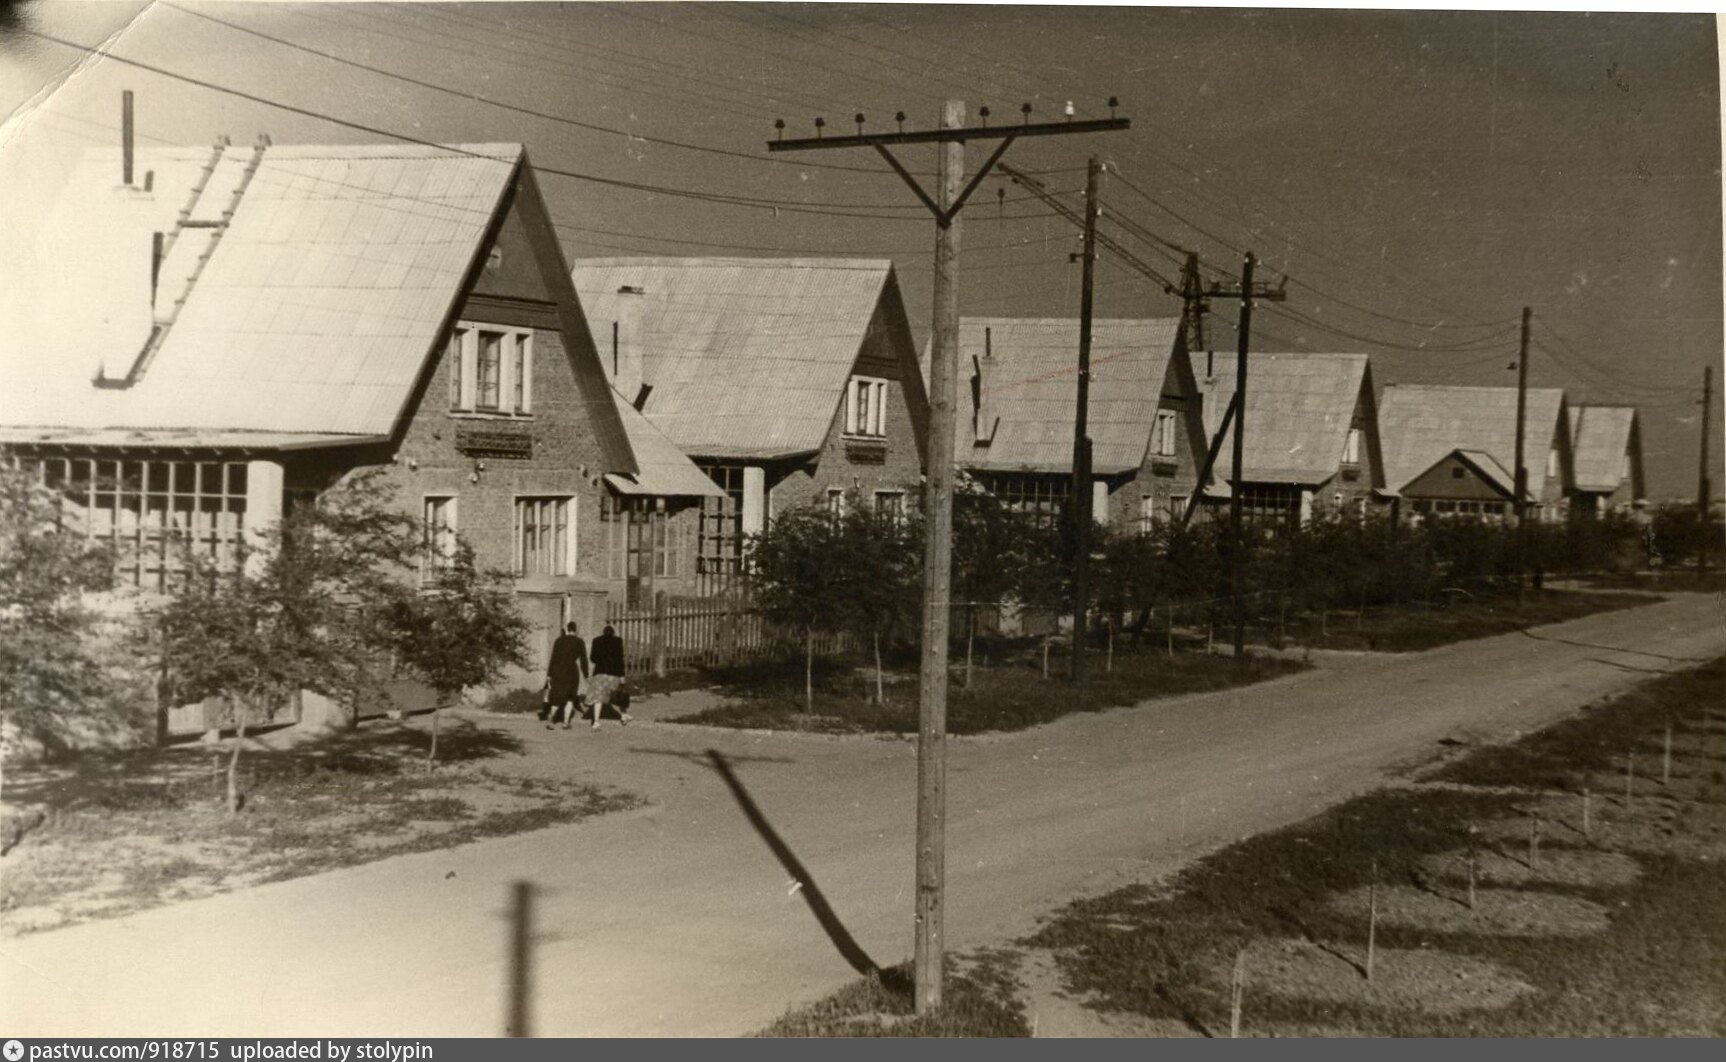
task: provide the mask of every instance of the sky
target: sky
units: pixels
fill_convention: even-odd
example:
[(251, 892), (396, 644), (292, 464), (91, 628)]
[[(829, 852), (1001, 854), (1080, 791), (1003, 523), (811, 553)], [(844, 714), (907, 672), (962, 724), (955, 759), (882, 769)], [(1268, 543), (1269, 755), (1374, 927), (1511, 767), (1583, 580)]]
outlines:
[[(0, 240), (16, 249), (83, 149), (117, 144), (121, 89), (135, 90), (141, 144), (207, 145), (222, 133), (245, 145), (263, 131), (276, 143), (387, 142), (392, 136), (443, 143), (521, 141), (538, 169), (567, 255), (807, 255), (893, 258), (920, 343), (928, 330), (934, 224), (911, 192), (868, 149), (768, 154), (776, 118), (790, 136), (850, 132), (860, 112), (867, 130), (932, 127), (946, 98), (992, 108), (991, 124), (1015, 122), (1028, 101), (1035, 120), (1106, 116), (1112, 94), (1131, 131), (1019, 140), (1005, 156), (1078, 210), (1087, 156), (1103, 159), (1102, 229), (1164, 280), (1178, 274), (1178, 248), (1199, 253), (1207, 280), (1238, 276), (1244, 251), (1258, 254), (1260, 278), (1289, 277), (1286, 302), (1257, 305), (1252, 349), (1370, 352), (1377, 382), (1514, 385), (1520, 308), (1534, 308), (1531, 384), (1566, 387), (1572, 402), (1634, 403), (1641, 409), (1651, 497), (1695, 497), (1702, 367), (1715, 365), (1712, 483), (1722, 490), (1721, 112), (1714, 18), (1704, 15), (800, 4), (489, 4), (42, 3), (0, 5)], [(1076, 316), (1079, 300), (1078, 229), (1000, 174), (982, 183), (962, 217), (960, 287), (964, 314)], [(1161, 283), (1103, 253), (1097, 273), (1099, 316), (1173, 316), (1180, 308)], [(1215, 302), (1206, 334), (1221, 356), (1234, 350), (1236, 303)], [(903, 148), (906, 167), (932, 183), (933, 147)], [(8, 252), (0, 271), (31, 268), (27, 255)], [(980, 166), (988, 146), (972, 144), (966, 163)]]

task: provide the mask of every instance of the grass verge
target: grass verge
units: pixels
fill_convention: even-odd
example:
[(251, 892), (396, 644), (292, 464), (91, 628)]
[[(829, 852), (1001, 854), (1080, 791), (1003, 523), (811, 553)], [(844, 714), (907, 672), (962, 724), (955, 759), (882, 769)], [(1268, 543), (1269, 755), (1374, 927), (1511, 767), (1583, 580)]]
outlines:
[(909, 962), (883, 971), (878, 976), (861, 979), (818, 1003), (788, 1013), (757, 1035), (768, 1037), (1026, 1037), (1031, 1032), (1020, 1009), (1012, 1002), (1016, 986), (1010, 971), (1013, 955), (1009, 952), (984, 952), (964, 964), (948, 961), (943, 1005), (932, 1014), (916, 1016)]
[[(1131, 705), (1152, 698), (1231, 688), (1306, 670), (1308, 665), (1295, 661), (1252, 656), (1243, 659), (1192, 653), (1164, 654), (1146, 649), (1115, 653), (1112, 670), (1105, 670), (1102, 659), (1094, 660), (1085, 686), (1080, 690), (1062, 678), (1043, 678), (1040, 656), (1004, 666), (976, 669), (969, 689), (957, 678), (950, 688), (946, 729), (953, 735), (1018, 730), (1046, 723), (1064, 715)], [(918, 728), (917, 685), (915, 675), (889, 675), (883, 702), (873, 701), (873, 670), (829, 667), (818, 672), (813, 713), (806, 709), (802, 675), (782, 668), (725, 689), (736, 700), (681, 718), (677, 722), (724, 727), (840, 733), (916, 733)], [(1067, 665), (1057, 652), (1050, 665), (1054, 674), (1063, 674)]]
[[(1097, 1012), (1164, 1035), (1230, 1036), (1234, 969), (1241, 969), (1240, 1032), (1247, 1036), (1721, 1036), (1725, 1031), (1726, 919), (1726, 686), (1726, 659), (1652, 680), (1608, 703), (1509, 745), (1474, 750), (1419, 782), (1362, 796), (1297, 825), (1242, 841), (1194, 864), (1165, 884), (1132, 886), (1070, 904), (1017, 947), (1051, 954), (1067, 994)], [(856, 1035), (850, 1015), (867, 1007), (855, 987), (773, 1025), (771, 1032), (793, 1035)], [(950, 1014), (945, 1032), (978, 1035), (1000, 1021), (969, 1027), (970, 1015), (1016, 1005), (1010, 970), (975, 985), (994, 996)], [(1621, 778), (1627, 754), (1644, 764), (1626, 794)], [(1478, 900), (1469, 898), (1468, 865), (1481, 867)], [(1668, 726), (1672, 735), (1670, 776), (1664, 781)], [(1590, 816), (1581, 815), (1583, 789), (1590, 791)]]
[(1529, 590), (1519, 607), (1514, 593), (1468, 594), (1458, 592), (1442, 595), (1430, 605), (1412, 601), (1396, 607), (1368, 606), (1363, 612), (1356, 610), (1290, 614), (1281, 622), (1274, 616), (1262, 618), (1252, 632), (1254, 641), (1271, 644), (1289, 644), (1319, 649), (1388, 652), (1411, 652), (1573, 619), (1658, 602), (1662, 598), (1649, 594), (1602, 594), (1562, 590)]
[(226, 750), (185, 748), (81, 756), (70, 763), (7, 767), (0, 830), (0, 929), (12, 936), (408, 853), (441, 849), (483, 838), (523, 832), (634, 805), (633, 797), (596, 788), (500, 775), (482, 766), (484, 760), (514, 751), (512, 737), (457, 723), (440, 737), (440, 767), (429, 771), (424, 764), (426, 733), (402, 726), (373, 726), (282, 751), (247, 751), (240, 761), (247, 801), (239, 815), (229, 816), (224, 807)]

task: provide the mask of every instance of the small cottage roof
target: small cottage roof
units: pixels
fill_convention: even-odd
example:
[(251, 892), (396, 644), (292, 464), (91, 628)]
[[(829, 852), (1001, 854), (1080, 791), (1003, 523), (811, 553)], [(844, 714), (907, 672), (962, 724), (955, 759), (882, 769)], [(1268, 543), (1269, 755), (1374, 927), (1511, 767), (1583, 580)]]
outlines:
[(1610, 492), (1619, 488), (1624, 478), (1624, 457), (1630, 451), (1637, 415), (1636, 407), (1589, 405), (1576, 407), (1573, 413), (1573, 467), (1577, 490)]
[[(1386, 387), (1378, 408), (1387, 484), (1398, 491), (1454, 450), (1484, 451), (1503, 469), (1514, 469), (1517, 395), (1515, 387), (1484, 387), (1433, 385), (1395, 385)], [(1528, 490), (1535, 499), (1543, 496), (1547, 465), (1546, 452), (1555, 438), (1565, 409), (1563, 390), (1548, 388), (1530, 388), (1527, 393), (1525, 463)]]
[[(965, 317), (960, 324), (959, 414), (956, 418), (955, 460), (961, 467), (979, 471), (1064, 472), (1072, 469), (1079, 325), (1077, 318)], [(1093, 321), (1087, 420), (1095, 475), (1113, 475), (1138, 469), (1143, 462), (1179, 333), (1179, 319), (1097, 319)], [(978, 371), (981, 425), (974, 429), (965, 383)]]
[(835, 419), (850, 373), (867, 344), (895, 345), (914, 418), (921, 415), (922, 395), (891, 261), (870, 259), (629, 257), (576, 260), (571, 274), (599, 345), (606, 348), (613, 322), (639, 362), (640, 382), (650, 387), (642, 407), (648, 420), (686, 453), (702, 456), (761, 459), (813, 453), (821, 447)]
[[(1292, 353), (1252, 353), (1249, 366), (1242, 478), (1248, 482), (1316, 485), (1338, 474), (1347, 440), (1365, 386), (1370, 386), (1369, 358), (1366, 354)], [(1219, 355), (1210, 361), (1210, 376), (1200, 374), (1200, 359), (1193, 357), (1196, 382), (1204, 397), (1203, 408), (1207, 438), (1215, 434), (1236, 391), (1236, 357)], [(1234, 429), (1232, 422), (1218, 452), (1219, 478), (1229, 478)]]

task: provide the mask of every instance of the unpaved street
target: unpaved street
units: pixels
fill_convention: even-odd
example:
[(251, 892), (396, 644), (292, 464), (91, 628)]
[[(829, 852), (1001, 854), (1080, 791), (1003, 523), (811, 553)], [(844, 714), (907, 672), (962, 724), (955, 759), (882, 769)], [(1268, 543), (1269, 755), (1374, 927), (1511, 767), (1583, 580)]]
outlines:
[[(507, 769), (617, 785), (643, 795), (650, 807), (545, 831), (354, 868), (0, 943), (0, 1026), (8, 1034), (493, 1036), (503, 1023), (508, 884), (525, 878), (540, 885), (533, 1032), (548, 1035), (735, 1034), (758, 1028), (793, 1004), (818, 997), (855, 976), (848, 959), (894, 964), (910, 952), (914, 747), (909, 741), (768, 736), (660, 725), (549, 733), (530, 718), (486, 721), (519, 732), (528, 756)], [(949, 943), (958, 948), (1003, 941), (1067, 898), (1168, 871), (1203, 850), (1294, 820), (1378, 782), (1386, 768), (1435, 754), (1443, 737), (1505, 735), (1539, 725), (1637, 681), (1726, 651), (1720, 602), (1700, 595), (1411, 656), (1328, 658), (1319, 669), (1266, 685), (1066, 719), (1025, 734), (955, 741), (950, 754)], [(803, 868), (800, 885), (761, 830)], [(708, 749), (723, 755), (735, 781), (713, 768)]]

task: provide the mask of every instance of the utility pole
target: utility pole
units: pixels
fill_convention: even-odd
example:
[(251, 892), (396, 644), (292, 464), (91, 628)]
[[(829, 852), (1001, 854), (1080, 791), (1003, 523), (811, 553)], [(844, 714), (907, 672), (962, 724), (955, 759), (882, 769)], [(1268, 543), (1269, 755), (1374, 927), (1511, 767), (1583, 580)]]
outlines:
[(1203, 296), (1197, 253), (1188, 251), (1186, 255), (1181, 277), (1181, 295), (1183, 303), (1183, 335), (1189, 358), (1205, 347), (1204, 337), (1203, 318), (1209, 312)]
[(1240, 291), (1240, 312), (1237, 348), (1237, 367), (1234, 399), (1233, 480), (1230, 498), (1231, 540), (1230, 580), (1234, 619), (1233, 651), (1236, 658), (1244, 657), (1245, 607), (1242, 580), (1244, 556), (1244, 536), (1242, 522), (1242, 508), (1246, 398), (1247, 394), (1253, 278), (1256, 259), (1250, 251), (1245, 255)]
[(1089, 560), (1092, 522), (1091, 441), (1088, 435), (1088, 404), (1097, 224), (1099, 209), (1100, 163), (1093, 155), (1088, 162), (1084, 220), (1084, 234), (1076, 404), (1075, 408), (1072, 497), (1075, 551), (1071, 678), (1075, 685), (1082, 685), (1085, 679), (1085, 651), (1089, 598)]
[(1711, 487), (1709, 475), (1710, 453), (1709, 447), (1712, 387), (1712, 366), (1705, 366), (1701, 404), (1700, 441), (1697, 505), (1700, 535), (1699, 539), (1697, 568), (1699, 580), (1706, 575), (1711, 533), (1709, 516)]
[[(943, 996), (945, 804), (945, 723), (948, 683), (955, 404), (957, 390), (959, 315), (958, 297), (959, 215), (966, 201), (1017, 138), (1130, 129), (1130, 119), (1113, 117), (1116, 100), (1110, 97), (1110, 119), (1032, 124), (1030, 103), (1021, 106), (1022, 124), (987, 126), (988, 108), (979, 109), (982, 126), (966, 126), (964, 102), (947, 100), (938, 130), (904, 132), (902, 111), (894, 117), (901, 127), (898, 133), (864, 134), (865, 116), (856, 114), (857, 136), (823, 138), (824, 119), (816, 118), (817, 137), (767, 142), (770, 152), (865, 147), (874, 149), (929, 210), (937, 223), (935, 258), (927, 453), (925, 556), (920, 679), (914, 964), (916, 1014), (925, 1015), (939, 1009)], [(888, 149), (891, 144), (932, 143), (940, 145), (937, 170), (937, 197), (931, 197)], [(967, 182), (964, 177), (964, 145), (971, 140), (1000, 141), (978, 172)], [(782, 136), (784, 121), (774, 123)]]
[(1194, 513), (1221, 448), (1223, 438), (1233, 425), (1233, 478), (1230, 497), (1231, 546), (1229, 554), (1229, 574), (1235, 624), (1234, 655), (1244, 656), (1245, 607), (1242, 586), (1241, 562), (1244, 554), (1242, 499), (1244, 448), (1244, 413), (1248, 372), (1247, 361), (1250, 344), (1251, 308), (1256, 301), (1286, 302), (1286, 275), (1274, 288), (1253, 279), (1257, 258), (1249, 251), (1245, 257), (1242, 279), (1236, 288), (1213, 283), (1208, 290), (1200, 290), (1197, 255), (1189, 253), (1183, 272), (1184, 326), (1202, 339), (1202, 316), (1209, 312), (1205, 303), (1210, 298), (1239, 297), (1241, 304), (1238, 331), (1236, 388), (1209, 446), (1181, 521), (1183, 528)]
[(1525, 306), (1522, 311), (1517, 393), (1514, 464), (1515, 513), (1517, 522), (1516, 539), (1516, 570), (1518, 607), (1523, 605), (1526, 567), (1527, 473), (1525, 461), (1526, 411), (1531, 315), (1531, 307)]

